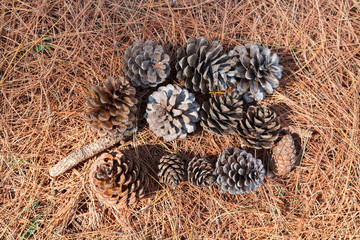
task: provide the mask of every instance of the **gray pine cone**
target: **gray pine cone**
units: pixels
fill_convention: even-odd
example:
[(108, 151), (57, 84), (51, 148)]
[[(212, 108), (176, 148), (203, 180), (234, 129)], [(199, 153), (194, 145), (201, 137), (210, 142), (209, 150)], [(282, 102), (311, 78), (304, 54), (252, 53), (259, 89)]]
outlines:
[(241, 150), (237, 148), (226, 148), (220, 155), (217, 161), (216, 166), (217, 183), (221, 188), (221, 192), (224, 193), (228, 192), (231, 194), (238, 194), (249, 193), (252, 191), (258, 190), (256, 189), (263, 184), (263, 180), (265, 175), (265, 169), (261, 159), (255, 159), (251, 153), (247, 153), (245, 150)]
[(123, 66), (123, 70), (127, 79), (130, 81), (133, 86), (140, 86), (146, 88), (151, 87), (155, 87), (159, 84), (165, 81), (165, 79), (169, 76), (170, 72), (170, 57), (166, 53), (164, 47), (160, 45), (156, 45), (156, 43), (150, 40), (145, 42), (141, 41), (137, 41), (126, 49), (124, 55), (122, 59)]
[(212, 91), (223, 91), (229, 88), (229, 82), (235, 81), (234, 77), (236, 73), (234, 66), (235, 66), (235, 62), (232, 57), (225, 54), (221, 55), (220, 54), (223, 48), (217, 41), (212, 41), (211, 43), (203, 37), (199, 37), (198, 39), (189, 38), (185, 45), (177, 50), (177, 61), (176, 66), (177, 73), (176, 77), (180, 80), (184, 80), (185, 84), (185, 87), (191, 91), (205, 93)]
[(216, 95), (210, 98), (209, 102), (204, 102), (200, 111), (201, 116), (201, 120), (200, 124), (205, 130), (213, 134), (221, 136), (228, 136), (236, 133), (238, 126), (239, 122), (242, 118), (243, 106), (243, 102), (241, 99), (241, 95), (236, 91), (232, 92), (227, 92), (222, 95)]
[(203, 188), (211, 186), (215, 180), (214, 169), (212, 165), (207, 159), (203, 158), (193, 158), (189, 163), (187, 168), (188, 180), (190, 183), (198, 187)]
[(257, 149), (267, 149), (271, 148), (275, 141), (278, 137), (280, 129), (280, 124), (276, 118), (277, 117), (276, 113), (269, 108), (265, 106), (250, 106), (247, 112), (243, 118), (240, 122), (238, 132), (242, 139), (245, 146), (251, 147)]
[(187, 135), (187, 134), (195, 131), (196, 127), (195, 123), (199, 121), (199, 112), (200, 106), (195, 100), (195, 96), (186, 89), (181, 89), (180, 87), (169, 84), (169, 85), (160, 87), (149, 96), (145, 117), (146, 118), (150, 128), (157, 136), (162, 137), (168, 142), (177, 138), (184, 139)]
[(270, 49), (254, 44), (249, 43), (249, 44), (237, 46), (228, 54), (237, 62), (236, 67), (236, 75), (237, 83), (231, 87), (237, 88), (247, 102), (258, 101), (264, 100), (265, 92), (269, 94), (273, 94), (275, 88), (279, 87), (279, 79), (281, 79), (283, 67), (279, 63), (279, 57), (275, 53), (271, 55)]
[(137, 110), (136, 103), (137, 105), (137, 100), (135, 97), (136, 89), (132, 87), (128, 81), (121, 77), (116, 79), (109, 77), (102, 86), (94, 86), (91, 88), (95, 95), (95, 97), (88, 98), (85, 102), (85, 111), (83, 115), (92, 130), (98, 132), (99, 136), (103, 136), (107, 134), (123, 134), (135, 128), (135, 117)]
[(176, 155), (174, 154), (169, 154), (171, 155), (166, 155), (161, 158), (158, 166), (159, 168), (158, 176), (161, 183), (174, 189), (184, 180), (185, 176), (185, 168), (184, 161)]

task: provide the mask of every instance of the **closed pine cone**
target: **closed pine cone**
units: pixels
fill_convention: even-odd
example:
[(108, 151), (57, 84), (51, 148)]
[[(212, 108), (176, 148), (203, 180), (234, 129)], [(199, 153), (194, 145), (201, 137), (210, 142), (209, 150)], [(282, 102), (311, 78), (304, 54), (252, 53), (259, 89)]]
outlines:
[(280, 124), (276, 118), (277, 117), (276, 113), (269, 108), (265, 106), (250, 106), (247, 112), (241, 121), (239, 127), (238, 132), (243, 141), (243, 145), (257, 149), (267, 149), (271, 148), (274, 142), (278, 137), (280, 129)]
[(169, 154), (171, 155), (166, 155), (161, 158), (158, 166), (159, 168), (158, 176), (161, 183), (174, 189), (185, 179), (184, 161), (175, 154)]
[(255, 159), (251, 153), (247, 153), (245, 150), (241, 150), (237, 148), (226, 148), (219, 156), (218, 160), (217, 160), (215, 173), (217, 176), (217, 183), (221, 188), (221, 192), (224, 193), (228, 192), (231, 194), (238, 194), (249, 193), (252, 191), (258, 190), (256, 189), (263, 184), (263, 180), (265, 175), (265, 169), (261, 159)]
[(205, 130), (216, 135), (223, 136), (228, 136), (236, 133), (239, 122), (242, 118), (243, 106), (243, 102), (239, 93), (234, 91), (235, 92), (227, 92), (222, 95), (216, 95), (210, 98), (210, 102), (204, 102), (200, 111), (201, 116), (201, 120), (200, 124)]
[(114, 206), (119, 209), (131, 204), (134, 204), (139, 199), (143, 197), (149, 184), (149, 178), (146, 171), (137, 161), (133, 161), (130, 159), (126, 159), (122, 153), (119, 152), (103, 153), (91, 166), (89, 177), (91, 187), (98, 199), (106, 205), (111, 207)]
[(292, 169), (295, 165), (297, 158), (297, 153), (293, 138), (290, 134), (286, 134), (288, 135), (283, 136), (281, 140), (275, 146), (272, 151), (272, 157), (270, 161), (270, 168), (276, 175), (280, 176), (288, 174)]
[(189, 163), (187, 168), (188, 180), (190, 183), (198, 187), (203, 188), (211, 186), (215, 180), (214, 169), (212, 165), (207, 159), (203, 158), (193, 158)]
[(235, 62), (232, 57), (225, 54), (221, 55), (223, 48), (217, 41), (210, 42), (202, 36), (197, 39), (189, 38), (185, 45), (177, 50), (177, 61), (176, 65), (177, 75), (177, 79), (184, 80), (186, 89), (187, 88), (191, 91), (205, 93), (212, 91), (223, 91), (229, 88), (229, 82), (234, 81), (235, 71)]
[(195, 100), (195, 96), (186, 89), (181, 89), (179, 86), (168, 84), (169, 85), (160, 87), (149, 96), (145, 117), (148, 123), (150, 128), (157, 136), (162, 137), (167, 141), (174, 140), (178, 138), (182, 139), (186, 137), (188, 133), (194, 132), (196, 128), (195, 123), (199, 121), (199, 105)]
[(130, 81), (133, 86), (140, 86), (146, 88), (151, 87), (155, 87), (159, 84), (165, 81), (165, 79), (169, 76), (170, 72), (170, 57), (166, 53), (164, 47), (160, 45), (156, 45), (156, 43), (150, 40), (145, 42), (141, 41), (137, 41), (126, 49), (122, 60), (123, 66), (123, 70), (127, 79)]
[(264, 100), (265, 92), (269, 94), (273, 94), (275, 88), (279, 87), (279, 79), (281, 79), (283, 67), (279, 63), (279, 57), (275, 54), (271, 54), (271, 50), (255, 44), (249, 43), (249, 44), (237, 46), (233, 50), (229, 52), (229, 56), (235, 57), (233, 59), (237, 62), (236, 67), (236, 75), (237, 83), (232, 87), (237, 88), (247, 102), (258, 101)]
[(85, 119), (88, 123), (92, 130), (98, 132), (99, 136), (103, 136), (107, 134), (118, 134), (125, 135), (135, 127), (135, 117), (137, 110), (136, 103), (137, 105), (137, 100), (135, 97), (136, 89), (130, 85), (128, 81), (121, 77), (117, 79), (109, 77), (102, 86), (94, 86), (91, 88), (95, 95), (95, 97), (88, 98), (85, 102), (85, 111), (83, 115)]

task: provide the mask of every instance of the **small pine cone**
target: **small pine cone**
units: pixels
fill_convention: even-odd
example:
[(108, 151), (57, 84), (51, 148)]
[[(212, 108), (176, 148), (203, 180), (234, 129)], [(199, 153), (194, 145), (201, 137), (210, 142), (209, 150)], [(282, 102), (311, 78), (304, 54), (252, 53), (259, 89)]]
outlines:
[(169, 76), (170, 72), (170, 57), (166, 53), (164, 47), (160, 45), (156, 45), (156, 43), (150, 40), (145, 42), (141, 41), (137, 41), (126, 49), (124, 55), (122, 59), (123, 66), (123, 70), (127, 79), (130, 81), (133, 86), (140, 86), (144, 88), (155, 87), (159, 84), (165, 81), (165, 79)]
[(103, 153), (91, 166), (89, 178), (91, 187), (98, 199), (108, 206), (114, 206), (119, 209), (131, 204), (134, 204), (138, 199), (142, 198), (149, 184), (149, 178), (146, 171), (137, 161), (133, 161), (125, 158), (123, 154), (119, 152)]
[(200, 111), (201, 116), (201, 120), (200, 124), (205, 130), (213, 134), (221, 136), (228, 136), (236, 133), (239, 122), (242, 118), (243, 105), (243, 101), (241, 99), (241, 95), (237, 92), (227, 92), (222, 95), (216, 95), (211, 98), (209, 102), (204, 102)]
[(191, 184), (192, 184), (198, 187), (203, 188), (211, 186), (215, 180), (214, 169), (211, 164), (207, 159), (203, 158), (194, 158), (189, 162), (187, 170), (188, 180)]
[(217, 176), (217, 183), (221, 188), (221, 192), (224, 193), (228, 192), (231, 194), (238, 194), (249, 193), (252, 191), (258, 190), (256, 189), (263, 184), (262, 180), (264, 179), (265, 173), (265, 169), (261, 159), (255, 159), (251, 153), (247, 153), (245, 150), (241, 150), (237, 148), (226, 148), (220, 155), (218, 159), (216, 164), (216, 168), (215, 172)]
[(185, 176), (185, 170), (184, 161), (176, 155), (172, 154), (170, 155), (166, 155), (161, 158), (158, 166), (159, 168), (158, 176), (161, 183), (174, 189), (184, 180)]
[(174, 85), (169, 84), (169, 85), (160, 87), (149, 96), (145, 117), (146, 118), (150, 128), (157, 136), (162, 137), (168, 142), (177, 138), (184, 139), (187, 135), (187, 134), (195, 131), (196, 127), (195, 123), (199, 121), (199, 105), (195, 100), (194, 95), (187, 90)]
[(234, 77), (236, 73), (235, 68), (235, 62), (232, 57), (225, 54), (221, 55), (220, 54), (223, 48), (217, 41), (212, 41), (211, 43), (203, 37), (197, 39), (189, 38), (185, 45), (177, 50), (177, 61), (176, 65), (177, 75), (177, 79), (184, 80), (186, 89), (187, 88), (191, 91), (205, 93), (212, 91), (223, 91), (229, 88), (229, 82), (235, 81)]
[(272, 151), (272, 157), (270, 161), (270, 168), (276, 175), (281, 176), (288, 174), (292, 169), (295, 165), (297, 158), (297, 153), (295, 145), (293, 138), (290, 134), (286, 134), (288, 135), (283, 136), (281, 140), (275, 146)]
[(85, 102), (85, 111), (83, 115), (85, 119), (88, 123), (92, 130), (98, 132), (99, 136), (104, 136), (107, 134), (125, 134), (129, 131), (135, 128), (135, 117), (137, 110), (136, 103), (137, 105), (137, 100), (135, 96), (136, 91), (134, 87), (130, 86), (129, 82), (123, 78), (116, 79), (109, 77), (102, 86), (94, 86), (91, 88), (96, 97), (88, 98)]
[(243, 141), (243, 145), (257, 149), (270, 149), (274, 142), (278, 137), (280, 129), (280, 124), (276, 118), (277, 117), (276, 113), (269, 108), (265, 106), (250, 106), (247, 112), (241, 121), (239, 127), (238, 132)]
[(239, 92), (243, 94), (244, 99), (248, 102), (264, 100), (265, 92), (269, 94), (273, 94), (275, 88), (279, 87), (279, 79), (281, 79), (283, 67), (279, 63), (279, 57), (275, 53), (271, 55), (270, 49), (254, 44), (248, 44), (235, 47), (229, 54), (237, 62), (236, 67), (236, 75), (237, 83), (233, 87), (238, 89)]

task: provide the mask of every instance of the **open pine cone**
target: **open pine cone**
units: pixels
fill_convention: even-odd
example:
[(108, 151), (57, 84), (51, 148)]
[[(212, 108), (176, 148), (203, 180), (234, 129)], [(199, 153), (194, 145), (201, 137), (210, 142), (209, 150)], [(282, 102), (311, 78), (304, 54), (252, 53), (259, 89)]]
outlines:
[(279, 57), (275, 54), (271, 54), (270, 49), (254, 44), (249, 43), (249, 44), (237, 46), (228, 54), (237, 62), (236, 67), (236, 74), (237, 84), (233, 85), (234, 88), (237, 88), (247, 102), (258, 101), (264, 100), (265, 92), (269, 94), (273, 94), (274, 89), (279, 86), (279, 79), (281, 79), (283, 67), (279, 63)]
[(281, 140), (276, 144), (272, 151), (272, 156), (270, 162), (270, 168), (276, 175), (281, 176), (288, 174), (292, 169), (295, 165), (297, 158), (297, 152), (293, 138), (290, 134), (288, 134), (283, 136)]
[(159, 84), (165, 81), (165, 79), (169, 76), (170, 72), (170, 57), (166, 53), (164, 47), (160, 45), (156, 45), (156, 43), (150, 40), (145, 42), (141, 41), (137, 41), (126, 49), (122, 60), (123, 66), (123, 70), (127, 79), (130, 81), (133, 86), (141, 86), (145, 88), (151, 87), (155, 87)]
[(276, 113), (269, 108), (265, 106), (250, 106), (247, 112), (241, 121), (239, 127), (238, 132), (243, 141), (243, 145), (257, 149), (269, 149), (277, 138), (280, 130), (280, 124), (276, 118), (277, 117)]
[(178, 138), (182, 139), (186, 137), (188, 133), (194, 132), (196, 128), (195, 124), (199, 119), (199, 105), (195, 100), (195, 96), (186, 89), (181, 89), (180, 87), (169, 84), (169, 85), (160, 87), (149, 96), (145, 117), (146, 118), (150, 128), (157, 136), (162, 137), (167, 141), (170, 141)]
[(159, 168), (158, 176), (161, 183), (167, 186), (169, 186), (175, 189), (184, 179), (185, 178), (184, 161), (176, 155), (174, 154), (170, 154), (172, 155), (166, 155), (161, 158), (158, 166)]
[(188, 180), (190, 183), (198, 187), (203, 188), (211, 186), (215, 180), (214, 169), (212, 165), (207, 159), (203, 158), (193, 158), (189, 163), (187, 168)]
[(200, 124), (205, 130), (216, 135), (223, 136), (228, 136), (236, 133), (239, 122), (242, 117), (243, 106), (243, 102), (239, 93), (234, 91), (235, 92), (227, 92), (222, 95), (216, 95), (210, 98), (209, 102), (204, 102), (200, 111), (201, 116), (201, 120)]
[(221, 55), (220, 54), (223, 48), (217, 41), (212, 41), (211, 43), (203, 37), (197, 39), (189, 38), (185, 45), (177, 50), (177, 61), (176, 65), (177, 75), (177, 79), (184, 80), (186, 89), (187, 88), (191, 91), (205, 93), (212, 91), (223, 91), (230, 87), (228, 82), (235, 81), (234, 77), (236, 73), (234, 66), (235, 66), (235, 62), (232, 57), (225, 54)]
[(262, 180), (264, 179), (265, 173), (265, 169), (263, 165), (262, 160), (254, 158), (252, 154), (240, 149), (236, 148), (226, 148), (220, 155), (217, 161), (215, 173), (217, 174), (217, 183), (221, 188), (221, 192), (224, 193), (228, 192), (231, 194), (238, 194), (249, 193), (252, 191), (258, 190), (256, 189), (263, 184)]
[(91, 166), (89, 177), (91, 187), (98, 199), (106, 205), (111, 207), (114, 206), (119, 209), (131, 204), (134, 204), (138, 199), (142, 198), (149, 184), (149, 178), (146, 171), (137, 161), (133, 161), (125, 158), (123, 154), (119, 152), (103, 153)]
[(99, 136), (103, 136), (107, 134), (120, 134), (125, 135), (135, 127), (135, 117), (137, 110), (136, 103), (137, 105), (137, 100), (135, 97), (135, 88), (131, 86), (128, 81), (121, 77), (117, 79), (110, 77), (104, 82), (103, 87), (98, 86), (94, 86), (91, 88), (95, 95), (95, 97), (88, 98), (85, 102), (85, 111), (83, 115), (92, 130), (98, 132)]

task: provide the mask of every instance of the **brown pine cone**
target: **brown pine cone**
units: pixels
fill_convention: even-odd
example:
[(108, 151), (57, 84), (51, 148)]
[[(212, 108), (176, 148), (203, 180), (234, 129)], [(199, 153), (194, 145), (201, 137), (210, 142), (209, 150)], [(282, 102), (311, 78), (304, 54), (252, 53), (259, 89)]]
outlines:
[(272, 151), (272, 157), (270, 161), (270, 168), (276, 175), (281, 176), (288, 174), (292, 169), (295, 165), (297, 158), (297, 153), (295, 145), (293, 138), (290, 134), (286, 134), (288, 135), (283, 136), (281, 140), (275, 146)]
[(146, 171), (146, 168), (142, 167), (137, 161), (133, 161), (125, 158), (123, 154), (119, 152), (103, 153), (91, 166), (89, 177), (91, 187), (98, 199), (106, 205), (111, 207), (114, 206), (119, 209), (131, 204), (133, 204), (139, 199), (143, 197), (149, 184), (149, 178)]
[(184, 161), (176, 155), (172, 154), (168, 155), (166, 155), (161, 158), (158, 166), (159, 168), (158, 176), (161, 183), (174, 189), (184, 180), (185, 176), (185, 170)]
[(203, 188), (211, 186), (215, 180), (214, 169), (212, 165), (207, 159), (203, 158), (193, 158), (189, 163), (187, 168), (188, 180), (190, 183), (198, 187)]
[(137, 41), (126, 49), (124, 55), (122, 59), (123, 66), (123, 70), (126, 78), (130, 81), (133, 86), (140, 86), (144, 88), (155, 87), (159, 84), (165, 81), (165, 79), (169, 76), (170, 72), (170, 59), (169, 55), (167, 55), (163, 46), (157, 44), (151, 40), (143, 42), (144, 41)]
[(269, 149), (277, 138), (280, 130), (280, 124), (276, 118), (277, 117), (276, 113), (269, 108), (265, 106), (250, 106), (247, 112), (243, 118), (240, 122), (239, 129), (239, 134), (243, 141), (243, 144), (246, 146), (257, 149)]
[(105, 82), (102, 87), (98, 86), (94, 86), (91, 88), (95, 95), (95, 97), (88, 98), (85, 102), (85, 111), (83, 115), (85, 119), (88, 123), (92, 130), (98, 132), (99, 136), (104, 136), (107, 134), (121, 134), (125, 135), (135, 128), (135, 116), (137, 111), (135, 93), (136, 91), (134, 87), (130, 86), (129, 82), (123, 78), (116, 79), (109, 77)]

